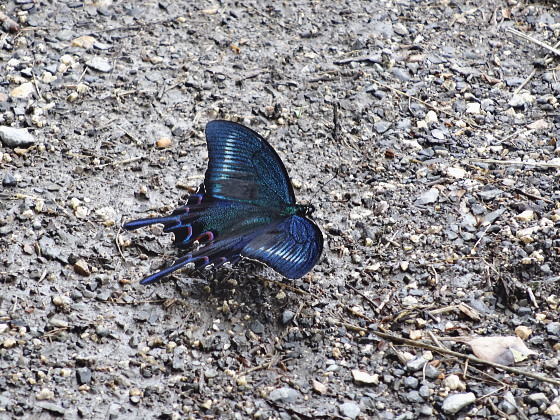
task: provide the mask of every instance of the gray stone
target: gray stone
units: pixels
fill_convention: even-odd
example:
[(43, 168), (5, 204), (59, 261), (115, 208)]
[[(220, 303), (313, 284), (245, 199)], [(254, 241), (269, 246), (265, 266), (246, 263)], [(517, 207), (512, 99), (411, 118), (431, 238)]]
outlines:
[(92, 379), (92, 373), (90, 369), (86, 367), (82, 367), (84, 368), (80, 368), (76, 369), (76, 377), (79, 385), (88, 385), (91, 383)]
[(437, 368), (429, 364), (428, 364), (425, 369), (424, 372), (427, 378), (434, 379), (438, 377), (441, 373)]
[(432, 136), (436, 139), (439, 140), (444, 140), (446, 136), (444, 132), (440, 129), (435, 129), (431, 131)]
[(470, 213), (466, 213), (461, 219), (461, 223), (460, 225), (463, 230), (467, 229), (468, 231), (472, 232), (476, 230), (477, 220), (475, 216)]
[(414, 390), (411, 391), (404, 394), (404, 399), (407, 401), (411, 403), (423, 403), (424, 401), (422, 397), (420, 395), (418, 391)]
[(503, 194), (503, 191), (502, 191), (498, 189), (490, 189), (492, 190), (480, 191), (479, 190), (478, 195), (482, 200), (486, 201), (490, 201), (495, 199)]
[(391, 68), (390, 73), (396, 78), (401, 81), (408, 81), (412, 78), (411, 77), (408, 70), (398, 67), (395, 67)]
[(506, 208), (502, 207), (502, 208), (496, 210), (483, 216), (483, 222), (492, 223), (497, 219), (505, 212)]
[(431, 393), (430, 394), (430, 389), (428, 385), (422, 385), (419, 390), (419, 393), (422, 398), (427, 399), (430, 397)]
[(113, 68), (112, 64), (107, 60), (100, 57), (93, 57), (93, 58), (87, 61), (86, 64), (89, 67), (95, 70), (100, 72), (107, 73), (112, 72)]
[(176, 346), (173, 352), (172, 363), (172, 369), (181, 371), (185, 369), (185, 358), (186, 348), (183, 346)]
[(38, 407), (45, 411), (47, 411), (57, 416), (64, 416), (66, 413), (66, 409), (63, 408), (63, 407), (53, 403), (47, 402), (37, 402), (36, 405)]
[(464, 393), (449, 395), (444, 401), (442, 407), (443, 412), (449, 415), (452, 415), (457, 413), (467, 406), (472, 403), (476, 400), (475, 394), (471, 392), (472, 393)]
[(413, 389), (417, 388), (419, 384), (419, 380), (417, 378), (410, 376), (404, 379), (404, 384), (407, 388), (411, 388)]
[(535, 393), (528, 396), (528, 399), (534, 402), (538, 405), (544, 405), (548, 403), (550, 401), (544, 393)]
[(291, 323), (295, 316), (295, 314), (293, 311), (289, 310), (286, 310), (282, 313), (281, 320), (282, 325), (287, 325), (290, 323)]
[(219, 373), (216, 369), (209, 369), (204, 372), (204, 374), (205, 378), (210, 379), (217, 377)]
[(377, 133), (381, 134), (385, 132), (390, 128), (392, 123), (384, 120), (382, 120), (374, 124), (374, 128)]
[(414, 420), (417, 418), (414, 414), (413, 412), (408, 411), (406, 412), (405, 412), (396, 417), (395, 416), (395, 420)]
[(414, 204), (417, 205), (421, 205), (430, 204), (436, 202), (439, 196), (439, 190), (435, 188), (431, 188), (431, 189), (421, 194), (416, 200)]
[(339, 410), (342, 416), (354, 419), (360, 414), (361, 410), (358, 404), (357, 404), (353, 402), (347, 402), (345, 403), (344, 403), (339, 406)]
[(408, 371), (413, 371), (413, 372), (421, 370), (427, 362), (427, 360), (422, 357), (418, 357), (409, 361), (406, 366)]
[(9, 147), (23, 147), (32, 145), (36, 143), (37, 141), (33, 135), (29, 133), (27, 129), (23, 129), (12, 127), (0, 126), (0, 139), (4, 146)]
[(433, 408), (427, 405), (423, 405), (425, 406), (421, 406), (418, 412), (420, 415), (425, 416), (432, 416), (433, 414)]
[(299, 392), (292, 388), (288, 387), (279, 388), (271, 391), (269, 395), (269, 399), (275, 402), (289, 403), (293, 403), (300, 396)]
[(256, 334), (260, 334), (259, 335), (263, 334), (265, 330), (264, 326), (260, 321), (256, 320), (255, 320), (251, 323), (250, 327), (251, 331)]
[(9, 173), (6, 173), (3, 179), (2, 184), (5, 187), (12, 187), (17, 185), (17, 181), (13, 175)]
[(398, 22), (393, 25), (393, 30), (396, 34), (401, 36), (405, 36), (409, 35), (409, 32), (406, 26), (400, 22)]
[(111, 334), (111, 330), (108, 328), (102, 325), (98, 325), (95, 329), (95, 333), (99, 336), (102, 337), (106, 337), (110, 335)]
[(190, 124), (185, 121), (181, 121), (177, 123), (171, 128), (172, 135), (178, 137), (179, 137), (187, 135), (191, 130), (192, 129), (191, 124)]
[(507, 401), (502, 401), (499, 408), (504, 412), (509, 415), (512, 415), (516, 413), (517, 411), (517, 407), (509, 402)]
[(560, 322), (550, 322), (546, 327), (546, 329), (549, 334), (556, 335), (560, 335)]

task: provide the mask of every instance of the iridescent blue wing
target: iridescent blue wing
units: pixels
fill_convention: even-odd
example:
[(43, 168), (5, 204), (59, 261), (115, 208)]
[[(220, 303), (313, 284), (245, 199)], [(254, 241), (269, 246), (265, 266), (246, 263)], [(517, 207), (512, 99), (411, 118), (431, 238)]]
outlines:
[(163, 223), (165, 232), (175, 233), (174, 244), (181, 248), (189, 248), (196, 241), (207, 245), (176, 260), (173, 265), (144, 279), (141, 284), (152, 283), (191, 263), (198, 270), (210, 265), (217, 267), (227, 262), (233, 263), (244, 256), (266, 264), (288, 278), (298, 278), (308, 272), (317, 262), (323, 249), (322, 233), (314, 223), (304, 217), (307, 213), (299, 213), (302, 209), (295, 205), (295, 198), (286, 169), (275, 151), (259, 134), (241, 125), (225, 121), (214, 121), (207, 124), (206, 133), (209, 157), (209, 164), (201, 192), (190, 196), (186, 205), (177, 209), (169, 216), (136, 220), (125, 224), (124, 229), (131, 230), (157, 223)]
[(245, 245), (248, 239), (244, 237), (233, 237), (235, 238), (224, 239), (207, 245), (193, 252), (178, 258), (171, 266), (149, 276), (141, 281), (140, 283), (144, 285), (150, 284), (156, 282), (189, 264), (193, 264), (195, 269), (200, 270), (207, 266), (212, 265), (217, 268), (228, 262), (232, 264), (241, 259), (240, 251)]
[(204, 182), (206, 192), (215, 197), (229, 200), (244, 201), (266, 208), (279, 207), (288, 204), (295, 204), (295, 196), (286, 169), (276, 152), (259, 134), (248, 128), (236, 123), (218, 120), (209, 122), (206, 127), (206, 136), (209, 158), (209, 163)]
[(196, 241), (203, 243), (212, 241), (217, 234), (216, 230), (212, 229), (209, 223), (205, 222), (204, 216), (217, 203), (213, 198), (202, 193), (189, 195), (186, 205), (180, 207), (174, 210), (170, 215), (161, 217), (140, 219), (131, 221), (124, 224), (123, 228), (127, 230), (134, 230), (143, 227), (159, 223), (164, 225), (164, 232), (171, 232), (175, 234), (174, 245), (180, 248), (189, 248)]
[(195, 269), (200, 270), (212, 264), (215, 269), (228, 262), (232, 264), (244, 257), (264, 263), (286, 277), (293, 279), (301, 277), (313, 268), (322, 253), (323, 245), (322, 233), (314, 223), (302, 217), (295, 215), (257, 230), (251, 231), (239, 236), (226, 236), (178, 259), (169, 267), (153, 274), (140, 282), (145, 285), (158, 281), (189, 264), (193, 264)]
[(263, 228), (263, 232), (253, 238), (240, 252), (243, 257), (259, 261), (269, 266), (285, 277), (293, 279), (301, 277), (311, 270), (317, 262), (322, 252), (323, 246), (323, 236), (316, 224), (305, 218), (294, 214), (281, 221)]

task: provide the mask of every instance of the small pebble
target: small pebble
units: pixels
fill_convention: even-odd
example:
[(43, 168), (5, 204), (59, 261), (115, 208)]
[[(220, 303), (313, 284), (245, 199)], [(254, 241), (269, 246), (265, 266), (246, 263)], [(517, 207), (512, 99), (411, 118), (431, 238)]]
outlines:
[(339, 410), (342, 416), (354, 419), (360, 414), (361, 410), (358, 404), (357, 404), (353, 402), (347, 402), (345, 403), (344, 403), (339, 406)]
[(10, 97), (18, 99), (22, 99), (26, 98), (35, 92), (35, 87), (32, 82), (26, 82), (13, 89), (9, 94)]
[(532, 334), (532, 330), (528, 327), (521, 325), (517, 327), (516, 326), (515, 333), (516, 335), (523, 340), (527, 340), (531, 335)]
[(466, 386), (457, 375), (453, 374), (450, 375), (444, 379), (442, 384), (450, 390), (456, 390), (458, 389), (462, 391), (466, 389)]
[(379, 374), (370, 374), (362, 370), (356, 369), (352, 371), (352, 375), (354, 383), (358, 385), (379, 385)]
[(442, 408), (443, 412), (449, 415), (453, 415), (457, 413), (469, 405), (473, 403), (476, 399), (475, 393), (466, 393), (454, 394), (450, 395), (443, 401)]
[(86, 261), (82, 259), (78, 259), (74, 265), (74, 271), (78, 274), (84, 276), (89, 276), (91, 273), (90, 269)]
[(87, 66), (95, 70), (100, 72), (107, 73), (111, 72), (113, 68), (112, 64), (107, 60), (99, 57), (93, 57), (93, 58), (87, 61), (86, 62), (86, 66)]
[(480, 114), (481, 112), (481, 104), (480, 104), (477, 102), (474, 102), (467, 104), (466, 110), (465, 112), (469, 114)]
[(426, 191), (419, 196), (416, 200), (414, 204), (417, 205), (423, 205), (430, 204), (436, 202), (439, 196), (439, 190), (435, 188), (431, 188), (430, 190)]
[(319, 381), (313, 380), (312, 384), (313, 386), (314, 391), (322, 395), (326, 394), (328, 390), (327, 386)]
[(32, 145), (36, 143), (37, 141), (34, 136), (25, 129), (4, 126), (0, 126), (0, 139), (4, 146), (13, 148), (18, 147), (23, 147)]
[(167, 148), (171, 147), (173, 143), (172, 139), (171, 139), (167, 137), (160, 137), (156, 142), (156, 147), (161, 148)]
[(91, 383), (92, 379), (92, 373), (90, 369), (86, 367), (82, 367), (84, 368), (80, 368), (76, 369), (76, 375), (77, 381), (79, 385), (88, 385)]
[(291, 403), (295, 402), (300, 395), (300, 393), (294, 389), (289, 387), (285, 387), (281, 388), (275, 389), (268, 394), (269, 399), (275, 402), (280, 403), (278, 402), (287, 403)]
[(55, 395), (53, 391), (47, 388), (43, 388), (35, 395), (36, 399), (41, 401), (44, 400), (52, 400), (54, 399)]
[(15, 338), (13, 337), (8, 337), (3, 341), (2, 346), (4, 348), (12, 348), (16, 346), (17, 344), (17, 342)]

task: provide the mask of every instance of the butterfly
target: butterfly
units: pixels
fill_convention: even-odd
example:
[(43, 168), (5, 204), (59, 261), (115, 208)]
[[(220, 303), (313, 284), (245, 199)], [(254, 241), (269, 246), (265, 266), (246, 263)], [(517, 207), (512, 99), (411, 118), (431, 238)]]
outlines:
[(149, 284), (157, 281), (190, 263), (199, 271), (208, 266), (219, 267), (228, 262), (232, 264), (244, 258), (261, 262), (288, 278), (293, 279), (301, 277), (311, 270), (320, 258), (323, 248), (323, 238), (321, 230), (310, 218), (315, 206), (296, 204), (295, 196), (286, 169), (278, 155), (269, 143), (255, 131), (234, 122), (216, 120), (206, 124), (206, 137), (209, 161), (204, 180), (197, 193), (189, 196), (185, 205), (176, 209), (168, 216), (141, 219), (128, 222), (123, 225), (124, 229), (131, 230), (154, 224), (164, 224), (163, 232), (174, 232), (174, 245), (182, 249), (193, 249), (196, 243), (205, 245), (175, 260), (172, 265), (145, 278), (140, 284)]

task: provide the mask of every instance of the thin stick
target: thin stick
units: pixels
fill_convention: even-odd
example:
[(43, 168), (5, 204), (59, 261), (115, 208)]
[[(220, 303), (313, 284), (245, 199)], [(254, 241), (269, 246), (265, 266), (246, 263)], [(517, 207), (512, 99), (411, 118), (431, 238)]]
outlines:
[(470, 162), (475, 162), (495, 164), (512, 165), (523, 165), (541, 167), (548, 167), (553, 168), (560, 169), (560, 164), (556, 164), (543, 162), (527, 162), (523, 161), (501, 160), (493, 159), (471, 158), (465, 159)]
[(556, 380), (540, 374), (529, 372), (523, 370), (508, 366), (488, 361), (483, 360), (471, 355), (467, 355), (446, 349), (441, 348), (422, 342), (403, 338), (373, 330), (371, 330), (372, 333), (384, 339), (396, 342), (400, 342), (415, 347), (423, 348), (432, 351), (449, 355), (479, 364), (483, 364), (497, 368), (515, 374), (525, 376), (559, 386), (560, 386), (560, 380)]
[(0, 24), (2, 24), (5, 28), (6, 29), (13, 33), (18, 32), (20, 28), (19, 24), (8, 16), (2, 12), (0, 12)]
[(550, 200), (540, 196), (529, 193), (524, 191), (519, 188), (515, 188), (514, 191), (519, 194), (524, 195), (530, 198), (537, 200), (543, 201), (550, 204), (554, 204), (554, 201)]
[(476, 249), (483, 238), (486, 234), (489, 229), (492, 225), (493, 224), (489, 224), (480, 237), (476, 242), (471, 249), (471, 254), (474, 254), (476, 250)]
[[(523, 82), (513, 93), (515, 95), (519, 93), (529, 82), (534, 76), (537, 72), (537, 71), (536, 67), (531, 73)], [(544, 59), (546, 65), (550, 64), (553, 60), (553, 58), (549, 55), (551, 54), (547, 54)], [(560, 41), (554, 45), (554, 49), (560, 47)]]
[(131, 163), (142, 159), (145, 157), (140, 156), (139, 157), (135, 157), (119, 161), (116, 161), (108, 163), (97, 165), (94, 167), (97, 169), (101, 169), (107, 166), (117, 165)]
[(33, 82), (36, 89), (38, 95), (41, 100), (44, 100), (43, 96), (40, 89), (38, 85), (37, 79), (36, 78), (34, 73), (33, 75)]
[(110, 301), (110, 303), (120, 305), (128, 305), (149, 304), (156, 304), (163, 303), (167, 300), (163, 299), (158, 299), (160, 300), (135, 300), (130, 302), (118, 301), (112, 300), (114, 301)]
[(549, 45), (521, 32), (511, 28), (508, 28), (507, 31), (524, 39), (534, 43), (548, 50), (558, 56), (560, 56), (560, 50)]
[(339, 110), (339, 106), (338, 102), (334, 102), (333, 107), (333, 126), (334, 124), (333, 131), (333, 140), (336, 142), (338, 140), (340, 131), (338, 116)]
[(371, 299), (361, 292), (349, 284), (345, 285), (348, 287), (356, 293), (358, 294), (369, 303), (374, 311), (378, 312), (377, 310), (377, 306)]

